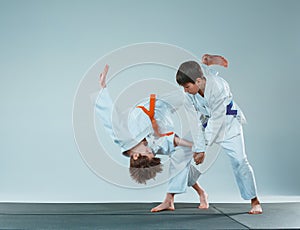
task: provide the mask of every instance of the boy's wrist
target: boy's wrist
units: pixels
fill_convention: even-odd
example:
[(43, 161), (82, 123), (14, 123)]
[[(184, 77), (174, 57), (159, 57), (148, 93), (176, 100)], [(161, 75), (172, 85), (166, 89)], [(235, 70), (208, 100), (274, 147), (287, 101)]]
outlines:
[(192, 151), (195, 152), (200, 153), (201, 152), (205, 152), (206, 150), (206, 146), (203, 146), (201, 147), (193, 145), (192, 147)]

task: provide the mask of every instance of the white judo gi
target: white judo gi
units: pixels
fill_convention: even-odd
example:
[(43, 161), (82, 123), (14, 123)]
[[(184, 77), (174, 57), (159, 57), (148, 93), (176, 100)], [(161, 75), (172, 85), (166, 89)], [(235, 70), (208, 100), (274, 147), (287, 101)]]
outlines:
[[(174, 147), (174, 134), (157, 138), (154, 133), (150, 119), (141, 109), (134, 106), (125, 111), (119, 111), (114, 105), (106, 87), (101, 92), (96, 104), (95, 110), (98, 118), (100, 119), (106, 130), (116, 144), (120, 146), (122, 152), (126, 151), (137, 145), (141, 141), (146, 138), (149, 146), (152, 150), (154, 154), (170, 155), (170, 161), (169, 172), (171, 176), (169, 183), (167, 193), (182, 193), (186, 191), (187, 186), (191, 186), (196, 183), (201, 173), (193, 166), (191, 165), (193, 153), (189, 148), (180, 146)], [(174, 127), (171, 115), (178, 107), (183, 105), (183, 100), (178, 100), (178, 98), (182, 98), (182, 95), (178, 97), (179, 92), (175, 92), (156, 99), (155, 112), (154, 116), (160, 129), (160, 133), (166, 133), (174, 130)], [(146, 99), (138, 104), (149, 108), (149, 99)]]
[[(245, 118), (242, 112), (238, 106), (233, 100), (233, 97), (228, 84), (224, 79), (219, 76), (217, 72), (207, 72), (207, 66), (201, 64), (206, 81), (205, 92), (203, 97), (198, 93), (194, 95), (188, 93), (187, 96), (198, 113), (198, 127), (197, 133), (194, 129), (192, 133), (194, 140), (193, 152), (205, 152), (206, 148), (214, 143), (220, 144), (223, 152), (229, 156), (235, 176), (242, 198), (248, 200), (257, 196), (256, 182), (255, 181), (253, 170), (247, 159), (244, 143), (242, 124), (245, 123)], [(205, 138), (198, 134), (204, 131)], [(203, 129), (199, 128), (202, 124)]]

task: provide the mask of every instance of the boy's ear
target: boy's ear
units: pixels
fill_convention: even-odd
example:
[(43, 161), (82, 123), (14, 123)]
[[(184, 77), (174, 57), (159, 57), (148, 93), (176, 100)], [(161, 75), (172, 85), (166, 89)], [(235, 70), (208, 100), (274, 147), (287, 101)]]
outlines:
[(196, 78), (196, 79), (195, 83), (198, 84), (203, 80), (200, 78)]
[(138, 153), (133, 153), (132, 156), (133, 159), (136, 160), (138, 159), (139, 155)]

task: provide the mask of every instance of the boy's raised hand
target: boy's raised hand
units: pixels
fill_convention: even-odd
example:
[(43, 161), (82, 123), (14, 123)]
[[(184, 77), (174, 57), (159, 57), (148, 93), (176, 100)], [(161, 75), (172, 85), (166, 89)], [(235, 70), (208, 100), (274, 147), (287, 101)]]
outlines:
[(106, 86), (106, 76), (108, 72), (109, 68), (110, 67), (106, 64), (103, 71), (100, 75), (99, 79), (99, 83), (101, 88), (105, 88)]

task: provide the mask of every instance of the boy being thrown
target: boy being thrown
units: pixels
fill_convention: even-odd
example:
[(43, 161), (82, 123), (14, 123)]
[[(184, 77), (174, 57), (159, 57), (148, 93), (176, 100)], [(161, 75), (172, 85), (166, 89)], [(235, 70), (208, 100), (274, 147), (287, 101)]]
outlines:
[[(117, 120), (112, 121), (113, 103), (109, 95), (106, 84), (106, 76), (109, 68), (107, 64), (100, 76), (99, 84), (102, 90), (100, 97), (96, 103), (96, 112), (98, 117), (102, 122), (106, 130), (110, 135), (116, 144), (120, 146), (123, 155), (130, 157), (130, 170), (131, 176), (137, 183), (146, 183), (146, 181), (155, 177), (157, 173), (161, 171), (161, 167), (160, 158), (156, 157), (155, 154), (161, 154), (170, 155), (170, 167), (171, 175), (175, 175), (169, 182), (167, 197), (164, 202), (151, 210), (152, 212), (156, 212), (164, 210), (174, 210), (174, 195), (185, 192), (187, 186), (192, 186), (200, 196), (200, 208), (208, 208), (209, 206), (206, 193), (200, 186), (197, 181), (200, 175), (199, 171), (191, 165), (192, 157), (192, 150), (191, 152), (192, 143), (177, 136), (173, 131), (173, 125), (168, 118), (176, 106), (182, 106), (182, 101), (178, 102), (178, 95), (172, 96), (168, 95), (161, 99), (152, 95), (149, 103), (146, 103), (142, 106), (133, 108), (127, 117), (123, 117), (121, 112), (117, 112), (119, 116)], [(184, 150), (178, 153), (174, 147), (181, 146)], [(180, 164), (180, 172), (177, 171)]]

